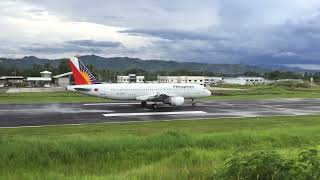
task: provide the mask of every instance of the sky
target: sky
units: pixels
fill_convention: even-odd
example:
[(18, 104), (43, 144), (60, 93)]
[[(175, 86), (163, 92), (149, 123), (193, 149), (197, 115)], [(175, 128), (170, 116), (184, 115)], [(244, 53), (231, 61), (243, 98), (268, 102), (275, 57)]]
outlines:
[(195, 62), (214, 63), (234, 63), (280, 65), (284, 64), (293, 67), (301, 66), (308, 68), (320, 67), (320, 7), (320, 0), (255, 0), (137, 0), (53, 0), (0, 0), (0, 57), (21, 57), (31, 55), (46, 58), (58, 58), (71, 56), (77, 54), (96, 54), (104, 57), (125, 56), (147, 59), (156, 59)]

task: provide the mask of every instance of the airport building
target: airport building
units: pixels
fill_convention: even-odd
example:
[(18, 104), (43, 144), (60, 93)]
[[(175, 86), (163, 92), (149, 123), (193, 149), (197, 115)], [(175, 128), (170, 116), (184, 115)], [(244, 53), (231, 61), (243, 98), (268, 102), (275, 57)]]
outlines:
[(158, 83), (194, 83), (202, 85), (207, 86), (222, 84), (232, 84), (245, 85), (250, 84), (248, 85), (255, 84), (262, 84), (266, 82), (265, 78), (259, 77), (226, 77), (228, 78), (220, 77), (215, 77), (195, 76), (158, 76)]
[(53, 76), (54, 81), (56, 86), (60, 87), (65, 88), (69, 85), (71, 84), (70, 78), (71, 80), (71, 75), (74, 73), (70, 72), (67, 72), (69, 73), (64, 73), (59, 75)]
[(230, 84), (245, 85), (262, 84), (266, 82), (266, 80), (264, 78), (260, 77), (233, 77), (229, 78), (223, 78), (223, 79), (222, 83), (225, 84)]
[(7, 86), (14, 87), (18, 87), (23, 86), (24, 78), (23, 76), (1, 76), (0, 79), (0, 87), (9, 87)]
[(158, 83), (189, 83), (196, 84), (205, 85), (205, 77), (203, 76), (158, 76)]
[(144, 83), (145, 81), (145, 77), (143, 76), (136, 76), (136, 74), (130, 74), (127, 76), (117, 76), (117, 83)]
[[(70, 72), (58, 75), (51, 77), (52, 73), (53, 72), (47, 71), (44, 71), (40, 72), (41, 76), (39, 77), (28, 77), (24, 78), (23, 76), (1, 76), (0, 79), (0, 88), (3, 87), (27, 87), (31, 88), (38, 87), (60, 87), (64, 88), (71, 84), (71, 80), (72, 72)], [(55, 81), (53, 83), (52, 79), (53, 80)]]
[(205, 77), (205, 85), (208, 86), (222, 84), (223, 80), (223, 77)]
[(52, 80), (51, 76), (52, 72), (46, 71), (42, 71), (41, 73), (40, 71), (41, 77), (27, 77), (27, 79), (26, 80), (30, 88), (31, 87), (50, 87), (50, 84)]

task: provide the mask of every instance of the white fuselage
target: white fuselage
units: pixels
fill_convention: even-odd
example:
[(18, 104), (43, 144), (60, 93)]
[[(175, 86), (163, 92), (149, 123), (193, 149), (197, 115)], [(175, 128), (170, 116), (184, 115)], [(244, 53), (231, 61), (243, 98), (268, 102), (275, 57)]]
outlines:
[(139, 100), (143, 97), (153, 96), (159, 94), (165, 94), (169, 96), (176, 97), (183, 97), (187, 99), (192, 99), (204, 97), (211, 95), (210, 91), (201, 85), (195, 84), (149, 84), (127, 83), (129, 84), (105, 84), (83, 85), (76, 85), (68, 86), (67, 89), (71, 91), (75, 91), (86, 94), (100, 97), (105, 98), (117, 100)]

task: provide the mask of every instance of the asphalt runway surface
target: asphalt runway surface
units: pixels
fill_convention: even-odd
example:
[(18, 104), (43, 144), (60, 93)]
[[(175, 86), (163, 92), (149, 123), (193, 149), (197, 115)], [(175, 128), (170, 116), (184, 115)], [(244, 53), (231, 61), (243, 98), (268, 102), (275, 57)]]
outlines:
[(101, 103), (47, 104), (10, 105), (0, 105), (0, 127), (42, 126), (53, 125), (99, 123), (116, 123), (135, 122), (169, 120), (213, 119), (232, 117), (232, 118), (243, 117), (276, 116), (320, 114), (320, 99), (281, 99), (279, 100), (222, 100), (198, 101), (196, 107), (191, 106), (191, 102), (187, 101), (184, 106), (178, 107), (173, 107), (166, 105), (160, 105), (158, 109), (154, 110), (150, 107), (141, 107), (140, 102), (123, 102)]

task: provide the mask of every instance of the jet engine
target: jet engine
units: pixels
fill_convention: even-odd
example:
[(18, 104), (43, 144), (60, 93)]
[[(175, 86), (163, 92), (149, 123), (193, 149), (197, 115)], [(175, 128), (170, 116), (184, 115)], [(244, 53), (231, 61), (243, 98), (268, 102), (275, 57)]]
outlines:
[(175, 106), (182, 106), (184, 103), (184, 97), (170, 97), (169, 99), (170, 105)]

